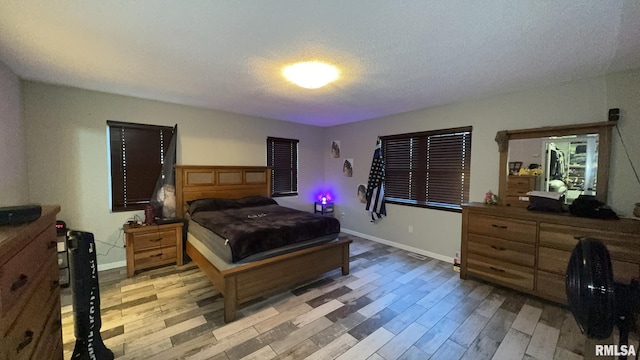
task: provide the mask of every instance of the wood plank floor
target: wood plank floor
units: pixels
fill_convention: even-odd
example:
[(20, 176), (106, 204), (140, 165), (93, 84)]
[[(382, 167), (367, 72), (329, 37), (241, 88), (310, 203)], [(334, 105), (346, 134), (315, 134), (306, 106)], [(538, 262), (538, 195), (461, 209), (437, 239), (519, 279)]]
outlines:
[[(342, 276), (339, 269), (321, 278), (271, 297), (254, 301), (241, 307), (236, 321), (229, 324), (223, 322), (222, 299), (203, 273), (191, 262), (179, 267), (171, 266), (140, 273), (132, 278), (126, 278), (126, 268), (100, 272), (102, 324), (102, 338), (118, 359), (217, 359), (221, 360), (256, 359), (369, 359), (373, 360), (412, 359), (583, 359), (585, 340), (569, 311), (552, 303), (476, 280), (461, 280), (450, 264), (430, 258), (422, 260), (409, 256), (406, 251), (349, 235), (342, 235), (352, 238), (350, 275)], [(75, 343), (71, 292), (69, 288), (62, 290), (63, 339), (65, 359), (70, 359)], [(638, 336), (633, 332), (631, 340), (638, 350)]]

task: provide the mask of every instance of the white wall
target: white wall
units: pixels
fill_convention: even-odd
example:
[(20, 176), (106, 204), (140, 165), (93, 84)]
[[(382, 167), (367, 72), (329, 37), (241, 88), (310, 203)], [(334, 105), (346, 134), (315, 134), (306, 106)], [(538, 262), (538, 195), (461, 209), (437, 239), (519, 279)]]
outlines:
[[(606, 121), (609, 107), (621, 107), (622, 118), (620, 127), (627, 143), (631, 143), (636, 168), (640, 167), (640, 100), (640, 69), (636, 71), (597, 77), (549, 87), (425, 109), (383, 118), (337, 126), (328, 129), (325, 141), (325, 179), (335, 187), (337, 213), (344, 229), (373, 238), (395, 242), (399, 246), (425, 254), (451, 258), (460, 245), (461, 217), (459, 213), (387, 204), (388, 216), (377, 224), (372, 224), (365, 208), (356, 198), (356, 188), (359, 183), (366, 183), (377, 136), (473, 125), (472, 143), (470, 201), (482, 201), (487, 191), (498, 192), (498, 174), (499, 160), (498, 147), (494, 139), (497, 131), (502, 130)], [(612, 173), (610, 183), (609, 203), (618, 214), (632, 216), (633, 203), (640, 201), (639, 188), (615, 134), (613, 148)], [(331, 140), (341, 140), (341, 158), (354, 158), (354, 177), (349, 178), (342, 176), (340, 159), (331, 158), (328, 150)], [(409, 226), (413, 226), (413, 233), (408, 233)]]
[(522, 167), (526, 168), (531, 164), (536, 164), (541, 165), (544, 161), (544, 157), (545, 155), (543, 147), (543, 143), (541, 138), (535, 138), (533, 139), (527, 139), (511, 140), (509, 143), (509, 149), (508, 158), (510, 162), (514, 161), (518, 161), (522, 162)]
[[(278, 199), (281, 204), (309, 211), (315, 195), (322, 189), (331, 191), (336, 199), (336, 212), (343, 229), (415, 251), (444, 258), (452, 257), (459, 246), (461, 221), (459, 213), (392, 205), (388, 205), (388, 217), (373, 225), (363, 204), (356, 199), (357, 184), (366, 183), (377, 136), (473, 125), (470, 201), (482, 201), (486, 190), (498, 191), (498, 150), (494, 138), (498, 130), (605, 121), (609, 107), (621, 108), (620, 129), (636, 168), (640, 168), (640, 69), (538, 89), (430, 108), (367, 121), (326, 128), (321, 128), (83, 90), (30, 82), (23, 82), (24, 123), (27, 140), (30, 202), (62, 204), (60, 217), (73, 228), (93, 232), (98, 240), (110, 244), (122, 245), (121, 225), (135, 213), (109, 213), (106, 120), (114, 120), (179, 126), (178, 164), (264, 164), (265, 138), (270, 135), (300, 139), (300, 197)], [(640, 187), (626, 157), (618, 135), (614, 133), (609, 202), (618, 214), (631, 216), (634, 202), (640, 202)], [(115, 248), (98, 258), (99, 264), (124, 263), (125, 256), (122, 248)], [(345, 177), (342, 172), (343, 158), (354, 158), (353, 178)], [(331, 140), (341, 140), (341, 158), (330, 157)], [(19, 134), (20, 122), (14, 119), (8, 127)], [(98, 252), (103, 255), (110, 247), (99, 242)], [(8, 165), (20, 165), (21, 161), (12, 161)], [(413, 226), (413, 233), (408, 232), (408, 226)]]
[[(636, 177), (640, 175), (633, 172), (632, 163), (638, 173), (640, 171), (640, 69), (633, 71), (629, 71), (613, 74), (606, 77), (607, 95), (607, 108), (620, 108), (620, 119), (618, 123), (619, 132), (614, 131), (612, 143), (612, 157), (608, 201), (616, 212), (631, 217), (635, 202), (640, 203), (640, 180)], [(626, 146), (626, 152), (623, 146), (623, 141)]]
[[(61, 204), (61, 212), (58, 219), (66, 221), (69, 228), (93, 232), (97, 241), (98, 262), (104, 269), (105, 264), (124, 265), (125, 258), (121, 225), (136, 214), (143, 218), (142, 211), (111, 213), (109, 207), (109, 174), (106, 135), (106, 120), (166, 125), (178, 124), (178, 164), (253, 165), (266, 165), (266, 136), (296, 138), (300, 140), (299, 197), (277, 198), (281, 204), (311, 212), (313, 196), (323, 179), (322, 154), (319, 150), (322, 140), (322, 128), (203, 109), (192, 107), (32, 82), (23, 82), (23, 89), (25, 106), (24, 115), (27, 136), (30, 197), (32, 202)], [(119, 245), (110, 250), (109, 244)]]
[(0, 206), (9, 206), (25, 204), (29, 201), (28, 190), (28, 178), (26, 158), (26, 147), (22, 116), (21, 88), (19, 79), (4, 63), (0, 62), (0, 170)]

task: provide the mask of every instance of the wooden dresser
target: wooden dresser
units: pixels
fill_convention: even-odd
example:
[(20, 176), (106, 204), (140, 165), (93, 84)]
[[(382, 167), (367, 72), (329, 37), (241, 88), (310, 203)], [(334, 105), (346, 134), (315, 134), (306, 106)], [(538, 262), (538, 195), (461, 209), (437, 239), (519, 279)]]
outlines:
[(526, 208), (529, 203), (527, 193), (534, 190), (535, 188), (538, 177), (529, 175), (510, 175), (507, 180), (506, 205), (511, 206), (523, 207)]
[(160, 225), (132, 226), (125, 224), (123, 227), (126, 237), (126, 245), (127, 277), (133, 276), (136, 271), (168, 264), (175, 263), (178, 265), (183, 265), (183, 239), (182, 234), (183, 222)]
[(530, 211), (523, 208), (473, 203), (463, 205), (462, 219), (461, 268), (460, 275), (462, 279), (472, 276), (545, 298), (560, 303), (566, 303), (565, 286), (565, 273), (570, 255), (579, 238), (589, 237), (599, 240), (609, 249), (615, 280), (627, 283), (633, 278), (640, 279), (640, 219), (603, 220), (574, 217), (567, 213), (560, 214)]
[(56, 216), (60, 209), (58, 206), (43, 206), (41, 218), (27, 224), (6, 226), (0, 227), (0, 333), (2, 337), (0, 344), (0, 359), (63, 359), (60, 302), (60, 285), (57, 259)]

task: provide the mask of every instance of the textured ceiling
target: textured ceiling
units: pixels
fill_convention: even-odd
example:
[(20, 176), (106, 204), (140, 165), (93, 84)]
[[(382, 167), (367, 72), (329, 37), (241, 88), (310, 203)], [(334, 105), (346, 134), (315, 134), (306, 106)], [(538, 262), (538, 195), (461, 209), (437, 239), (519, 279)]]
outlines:
[[(327, 126), (373, 118), (447, 103), (578, 79), (640, 66), (640, 0), (498, 0), (476, 1), (460, 0), (384, 1), (378, 0), (270, 1), (172, 0), (105, 1), (0, 0), (0, 59), (20, 77), (25, 79), (302, 123)], [(342, 78), (325, 88), (314, 90), (303, 89), (289, 83), (280, 76), (282, 67), (293, 62), (314, 59), (338, 65)]]

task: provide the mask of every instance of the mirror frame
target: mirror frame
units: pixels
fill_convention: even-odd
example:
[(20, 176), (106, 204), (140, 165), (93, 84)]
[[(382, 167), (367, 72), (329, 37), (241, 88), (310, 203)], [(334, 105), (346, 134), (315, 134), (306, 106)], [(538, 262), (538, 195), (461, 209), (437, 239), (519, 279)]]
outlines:
[(554, 136), (561, 136), (591, 134), (599, 134), (598, 147), (598, 163), (596, 191), (596, 198), (606, 204), (608, 192), (609, 170), (611, 151), (612, 128), (617, 124), (617, 121), (608, 121), (606, 122), (591, 123), (524, 129), (499, 131), (495, 139), (499, 146), (500, 157), (499, 178), (499, 205), (506, 205), (507, 181), (509, 172), (508, 167), (509, 140), (537, 138), (542, 138)]

